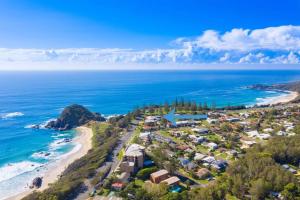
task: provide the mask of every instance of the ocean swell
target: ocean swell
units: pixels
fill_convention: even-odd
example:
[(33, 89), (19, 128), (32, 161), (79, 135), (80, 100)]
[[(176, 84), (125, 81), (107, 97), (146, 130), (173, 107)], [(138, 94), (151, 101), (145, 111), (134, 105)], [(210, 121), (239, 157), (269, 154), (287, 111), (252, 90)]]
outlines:
[(5, 165), (0, 168), (0, 182), (7, 180), (22, 174), (28, 172), (32, 171), (37, 168), (42, 166), (42, 164), (40, 163), (28, 161), (21, 161), (23, 162), (14, 163), (10, 163)]
[(6, 119), (22, 116), (24, 116), (24, 113), (20, 112), (13, 112), (9, 113), (6, 113), (0, 114), (0, 118), (2, 119)]

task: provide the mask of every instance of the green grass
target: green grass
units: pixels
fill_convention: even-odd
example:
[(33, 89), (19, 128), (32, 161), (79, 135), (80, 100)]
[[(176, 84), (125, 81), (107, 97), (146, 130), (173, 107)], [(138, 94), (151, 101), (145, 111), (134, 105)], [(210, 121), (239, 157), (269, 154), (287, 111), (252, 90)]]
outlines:
[(118, 160), (122, 160), (125, 154), (125, 150), (123, 147), (118, 154)]
[(221, 140), (220, 136), (215, 134), (212, 134), (205, 136), (208, 140), (212, 142), (219, 143)]
[(136, 179), (135, 181), (135, 185), (142, 187), (144, 185), (144, 181), (139, 179)]
[(206, 147), (202, 145), (197, 145), (196, 148), (197, 146), (197, 151), (201, 153), (206, 154), (209, 152), (209, 149)]
[(227, 153), (222, 153), (218, 151), (215, 152), (215, 157), (218, 158), (226, 160), (228, 159), (228, 157)]

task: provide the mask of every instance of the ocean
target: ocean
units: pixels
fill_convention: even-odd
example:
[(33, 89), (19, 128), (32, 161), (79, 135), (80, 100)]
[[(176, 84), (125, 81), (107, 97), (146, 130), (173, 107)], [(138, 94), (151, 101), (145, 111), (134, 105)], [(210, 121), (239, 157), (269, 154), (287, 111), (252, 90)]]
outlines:
[(65, 143), (64, 138), (73, 138), (76, 133), (74, 131), (60, 132), (44, 129), (35, 130), (29, 127), (35, 124), (44, 124), (49, 120), (56, 118), (65, 106), (75, 103), (83, 105), (91, 110), (107, 116), (115, 114), (124, 114), (136, 107), (151, 104), (155, 104), (174, 101), (176, 98), (211, 104), (213, 101), (217, 106), (238, 105), (253, 105), (257, 103), (266, 103), (272, 98), (285, 94), (281, 92), (267, 91), (258, 91), (247, 89), (249, 85), (261, 83), (265, 84), (282, 83), (291, 81), (300, 80), (300, 71), (265, 71), (261, 70), (255, 71), (227, 71), (82, 71), (70, 72), (66, 71), (58, 72), (0, 72), (0, 199), (22, 191), (26, 185), (38, 174), (47, 168), (48, 164), (53, 162), (76, 147), (73, 143)]

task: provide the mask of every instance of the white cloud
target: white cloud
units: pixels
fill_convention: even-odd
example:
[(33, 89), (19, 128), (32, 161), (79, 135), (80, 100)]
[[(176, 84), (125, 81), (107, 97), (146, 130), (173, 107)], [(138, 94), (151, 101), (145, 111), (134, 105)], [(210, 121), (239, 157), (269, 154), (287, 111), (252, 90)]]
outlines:
[(114, 65), (121, 65), (125, 67), (131, 66), (139, 64), (146, 65), (153, 64), (157, 65), (184, 64), (258, 64), (300, 64), (300, 26), (296, 26), (288, 25), (289, 26), (270, 27), (252, 30), (236, 28), (226, 32), (222, 33), (212, 30), (205, 31), (199, 36), (195, 38), (190, 38), (186, 37), (178, 38), (171, 43), (172, 48), (166, 49), (160, 49), (144, 50), (140, 51), (132, 49), (120, 49), (116, 48), (110, 49), (86, 48), (46, 49), (16, 49), (0, 48), (0, 69), (5, 69), (16, 64), (29, 66), (33, 65), (42, 66), (47, 65), (72, 66), (93, 66), (95, 67), (103, 65), (107, 66)]

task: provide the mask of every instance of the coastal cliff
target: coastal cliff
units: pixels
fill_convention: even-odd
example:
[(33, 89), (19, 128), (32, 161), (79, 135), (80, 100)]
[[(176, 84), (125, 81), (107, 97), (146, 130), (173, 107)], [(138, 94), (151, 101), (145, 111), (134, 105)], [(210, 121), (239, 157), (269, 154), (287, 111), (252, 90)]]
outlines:
[(68, 130), (85, 124), (89, 122), (90, 121), (105, 121), (105, 118), (100, 115), (102, 114), (90, 112), (88, 109), (82, 106), (77, 104), (73, 104), (65, 108), (57, 120), (49, 122), (46, 126), (46, 128), (50, 128), (58, 130)]

